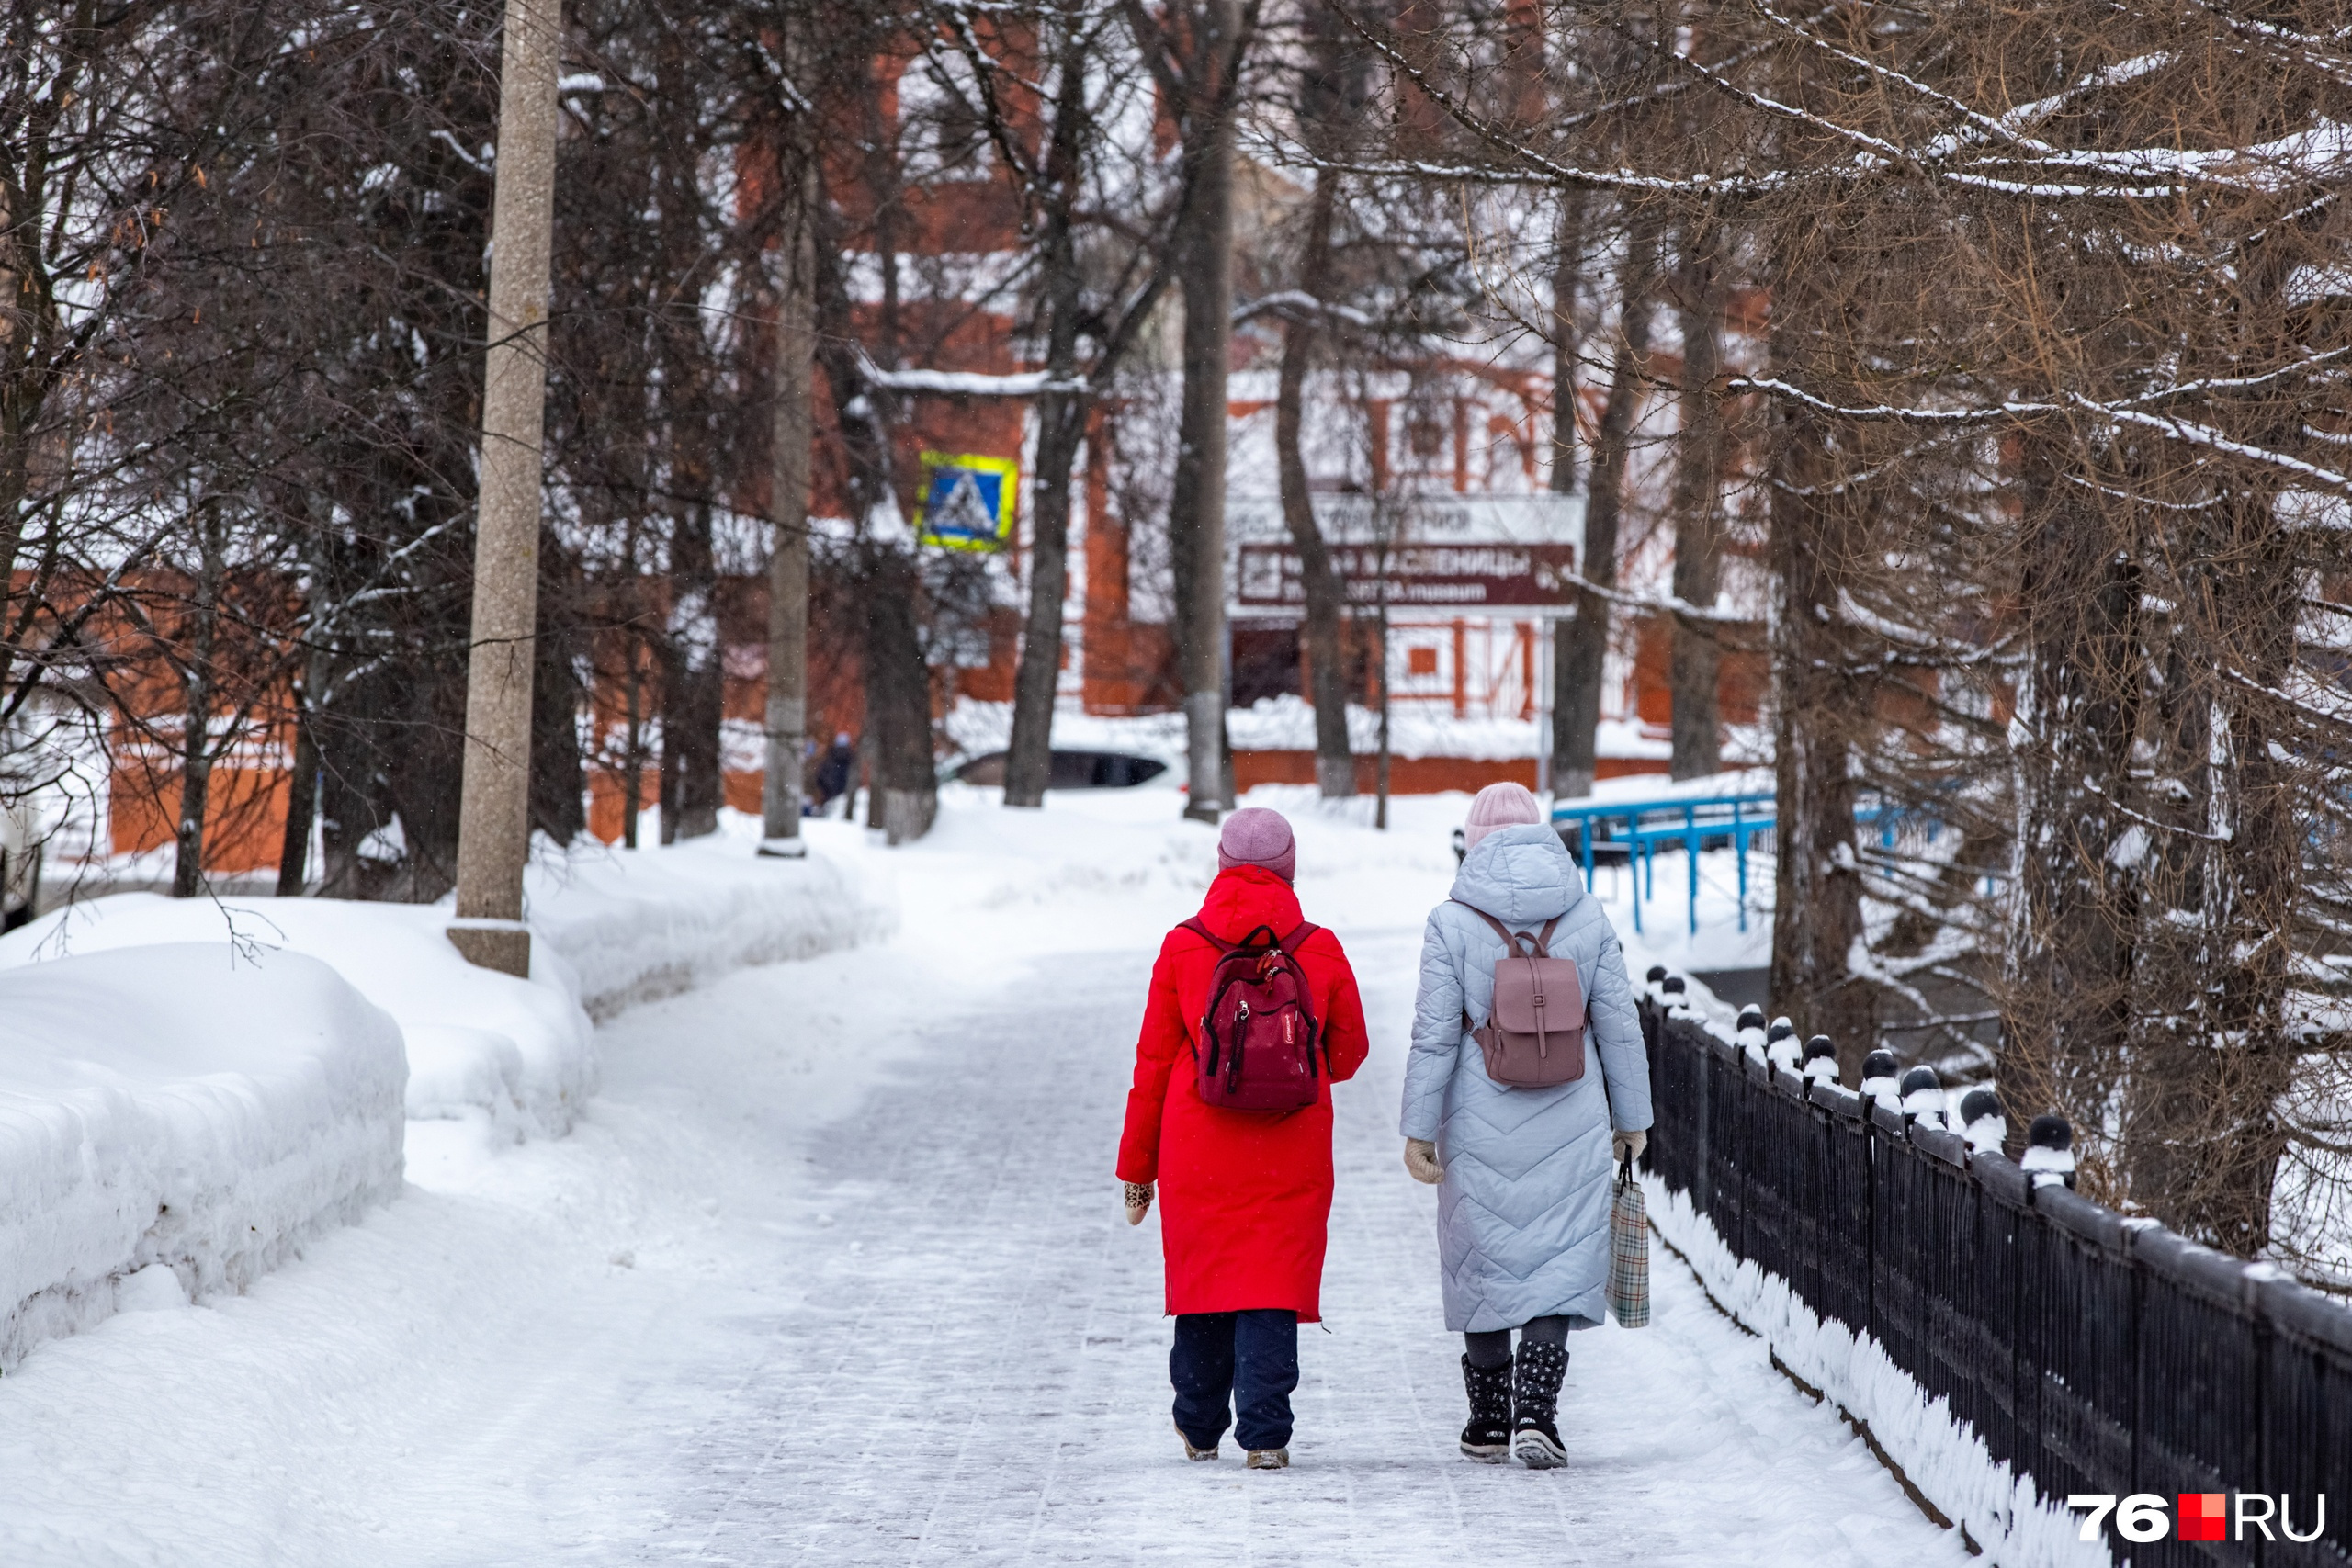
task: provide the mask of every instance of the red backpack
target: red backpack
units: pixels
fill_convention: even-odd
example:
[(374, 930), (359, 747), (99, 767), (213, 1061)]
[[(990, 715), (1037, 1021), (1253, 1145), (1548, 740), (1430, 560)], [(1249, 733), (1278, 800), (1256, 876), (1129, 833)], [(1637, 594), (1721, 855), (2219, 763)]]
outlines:
[(1318, 928), (1307, 922), (1282, 939), (1268, 926), (1256, 927), (1238, 945), (1222, 942), (1195, 919), (1182, 924), (1219, 950), (1195, 1045), (1199, 1098), (1208, 1105), (1248, 1111), (1285, 1112), (1317, 1103), (1320, 1091), (1317, 1058), (1319, 1027), (1313, 1012), (1309, 982), (1295, 955)]

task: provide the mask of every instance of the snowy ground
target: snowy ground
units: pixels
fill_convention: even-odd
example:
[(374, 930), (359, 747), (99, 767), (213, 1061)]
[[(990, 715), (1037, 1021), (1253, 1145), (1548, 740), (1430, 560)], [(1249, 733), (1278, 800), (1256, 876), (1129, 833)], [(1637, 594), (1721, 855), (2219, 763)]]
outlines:
[(737, 974), (614, 1018), (598, 1032), (604, 1085), (567, 1139), (512, 1145), (465, 1122), (411, 1123), (406, 1192), (238, 1296), (124, 1315), (37, 1350), (0, 1384), (0, 1561), (13, 1565), (1030, 1562), (1860, 1564), (1962, 1561), (1833, 1412), (1811, 1405), (1661, 1253), (1653, 1327), (1578, 1336), (1563, 1411), (1571, 1464), (1551, 1474), (1468, 1465), (1452, 1447), (1462, 1417), (1457, 1345), (1440, 1327), (1430, 1194), (1404, 1177), (1394, 1123), (1419, 920), (1452, 873), (1445, 839), (1461, 800), (1405, 801), (1387, 837), (1338, 819), (1302, 819), (1301, 896), (1354, 954), (1375, 1033), (1373, 1064), (1340, 1093), (1338, 1193), (1322, 1332), (1306, 1331), (1295, 1470), (1272, 1475), (1185, 1463), (1169, 1425), (1156, 1233), (1124, 1226), (1110, 1169), (1145, 975), (1160, 931), (1192, 908), (1213, 863), (1208, 831), (1173, 822), (1175, 795), (1150, 790), (1062, 800), (1044, 814), (1006, 814), (959, 790), (922, 846), (886, 852), (843, 823), (814, 824), (820, 844), (896, 891), (902, 924), (891, 942)]

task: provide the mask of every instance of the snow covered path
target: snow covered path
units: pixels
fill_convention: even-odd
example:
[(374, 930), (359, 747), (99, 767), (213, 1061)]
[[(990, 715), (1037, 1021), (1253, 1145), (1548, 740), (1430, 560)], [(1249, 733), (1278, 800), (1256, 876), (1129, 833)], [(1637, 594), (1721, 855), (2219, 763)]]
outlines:
[(1641, 1334), (1609, 1328), (1577, 1337), (1562, 1424), (1572, 1460), (1555, 1474), (1465, 1463), (1453, 1446), (1463, 1416), (1456, 1342), (1442, 1333), (1434, 1270), (1433, 1198), (1401, 1171), (1393, 1126), (1415, 932), (1356, 942), (1382, 1052), (1363, 1078), (1340, 1089), (1340, 1189), (1327, 1281), (1328, 1334), (1306, 1330), (1292, 1472), (1250, 1474), (1229, 1439), (1217, 1467), (1187, 1464), (1169, 1427), (1156, 1226), (1127, 1229), (1104, 1171), (1119, 1113), (1144, 961), (1093, 965), (1079, 996), (1044, 1014), (999, 1007), (933, 1025), (915, 1067), (811, 1147), (822, 1177), (792, 1249), (808, 1259), (794, 1305), (742, 1326), (749, 1370), (682, 1450), (694, 1483), (661, 1534), (664, 1558), (728, 1563), (1127, 1562), (1828, 1564), (1961, 1561), (1959, 1543), (1928, 1524), (1834, 1414), (1812, 1409), (1703, 1299), (1680, 1266), (1662, 1257), (1656, 1325)]
[(121, 1317), (40, 1350), (0, 1384), (0, 1562), (19, 1565), (326, 1565), (1255, 1562), (1320, 1564), (1959, 1564), (1958, 1537), (1929, 1526), (1833, 1411), (1813, 1407), (1661, 1253), (1652, 1328), (1577, 1335), (1562, 1412), (1571, 1463), (1549, 1474), (1463, 1461), (1458, 1342), (1441, 1331), (1430, 1193), (1404, 1176), (1394, 1127), (1419, 920), (1452, 867), (1435, 818), (1389, 839), (1334, 823), (1302, 822), (1302, 897), (1346, 940), (1363, 982), (1376, 1049), (1363, 1076), (1340, 1091), (1339, 1190), (1325, 1292), (1329, 1333), (1305, 1330), (1293, 1471), (1186, 1464), (1169, 1423), (1156, 1224), (1125, 1227), (1110, 1168), (1146, 972), (1159, 932), (1192, 908), (1206, 877), (1206, 833), (1168, 822), (1164, 795), (1032, 815), (963, 807), (917, 852), (870, 851), (845, 829), (826, 848), (867, 856), (897, 879), (907, 924), (893, 945), (748, 972), (623, 1015), (599, 1031), (605, 1087), (570, 1139), (496, 1149), (460, 1123), (412, 1123), (408, 1193), (238, 1298)]

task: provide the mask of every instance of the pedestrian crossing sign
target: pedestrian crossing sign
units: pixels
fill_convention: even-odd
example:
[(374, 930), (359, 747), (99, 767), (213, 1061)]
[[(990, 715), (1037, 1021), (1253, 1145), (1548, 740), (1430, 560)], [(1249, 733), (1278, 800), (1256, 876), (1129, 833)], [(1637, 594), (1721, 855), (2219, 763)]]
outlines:
[(927, 451), (922, 453), (923, 493), (915, 519), (921, 543), (972, 552), (1000, 549), (1012, 536), (1019, 466), (1012, 459)]

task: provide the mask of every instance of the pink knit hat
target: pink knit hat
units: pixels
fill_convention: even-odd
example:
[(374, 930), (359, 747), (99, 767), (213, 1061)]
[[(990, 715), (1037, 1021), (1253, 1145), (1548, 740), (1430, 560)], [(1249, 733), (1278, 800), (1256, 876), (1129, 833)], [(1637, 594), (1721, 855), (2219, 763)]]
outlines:
[(1468, 813), (1464, 830), (1465, 849), (1474, 848), (1489, 833), (1506, 826), (1539, 824), (1544, 818), (1538, 801), (1532, 792), (1515, 782), (1501, 782), (1484, 787), (1474, 799)]
[(1217, 855), (1221, 871), (1249, 864), (1271, 871), (1288, 883), (1293, 879), (1295, 863), (1295, 842), (1291, 827), (1279, 813), (1264, 807), (1248, 807), (1234, 812), (1223, 824)]

